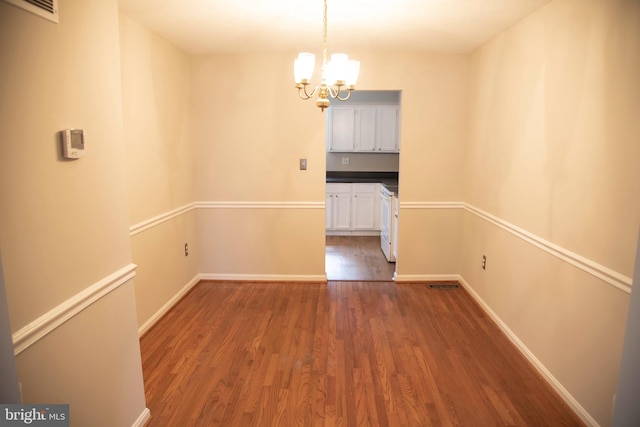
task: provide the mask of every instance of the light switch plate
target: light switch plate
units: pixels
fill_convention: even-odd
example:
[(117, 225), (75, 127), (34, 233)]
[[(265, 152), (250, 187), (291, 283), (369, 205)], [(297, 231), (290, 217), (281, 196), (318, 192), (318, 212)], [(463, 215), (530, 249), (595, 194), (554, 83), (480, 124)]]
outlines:
[(299, 162), (300, 171), (301, 170), (307, 170), (307, 159), (303, 158), (301, 158)]

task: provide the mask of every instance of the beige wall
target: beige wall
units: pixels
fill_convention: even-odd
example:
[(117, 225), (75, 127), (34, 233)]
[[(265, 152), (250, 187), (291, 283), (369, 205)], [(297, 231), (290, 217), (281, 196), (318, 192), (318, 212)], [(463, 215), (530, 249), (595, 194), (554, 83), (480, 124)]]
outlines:
[[(183, 288), (192, 284), (197, 276), (197, 250), (195, 213), (193, 209), (194, 195), (194, 149), (189, 133), (190, 72), (188, 56), (173, 46), (125, 16), (120, 15), (120, 37), (123, 114), (129, 214), (133, 260), (138, 266), (135, 288), (136, 292), (138, 324), (141, 328), (149, 319), (161, 314), (161, 309)], [(184, 244), (189, 244), (189, 257), (184, 256)], [(156, 218), (151, 227), (147, 223)], [(179, 214), (173, 215), (175, 210), (180, 210)]]
[[(640, 3), (632, 1), (555, 0), (474, 53), (471, 58), (470, 132), (467, 155), (464, 201), (518, 230), (515, 234), (468, 210), (464, 211), (461, 274), (474, 290), (599, 425), (609, 425), (619, 364), (629, 294), (583, 268), (577, 268), (554, 254), (554, 248), (589, 267), (630, 283), (640, 216), (640, 125), (637, 118), (640, 107)], [(517, 236), (519, 231), (532, 235), (535, 241), (549, 243), (546, 251)], [(487, 271), (480, 270), (480, 257), (487, 255)]]
[(23, 387), (23, 403), (70, 403), (70, 426), (101, 426), (105, 427), (143, 425), (134, 423), (141, 421), (145, 404), (135, 312), (135, 295), (131, 283), (119, 287), (76, 315), (72, 320), (64, 323), (18, 356), (19, 379)]
[[(145, 409), (132, 280), (110, 283), (111, 274), (130, 267), (131, 255), (129, 238), (123, 142), (118, 35), (117, 1), (86, 2), (69, 0), (60, 3), (60, 24), (55, 24), (2, 2), (0, 6), (0, 102), (2, 138), (0, 144), (0, 239), (11, 324), (15, 338), (31, 331), (32, 342), (18, 354), (16, 361), (25, 399), (27, 403), (71, 403), (72, 425), (132, 425)], [(61, 159), (57, 131), (66, 128), (83, 128), (86, 132), (87, 155), (80, 160), (68, 161)], [(107, 292), (86, 306), (76, 304), (77, 295), (96, 295), (96, 286)], [(80, 308), (60, 325), (54, 322), (62, 308)]]
[[(61, 23), (55, 25), (0, 2), (0, 112), (0, 183), (0, 240), (12, 327), (14, 333), (131, 262), (138, 264), (136, 280), (125, 283), (22, 352), (17, 359), (26, 399), (66, 401), (83, 406), (82, 417), (89, 417), (98, 402), (123, 416), (116, 423), (129, 426), (144, 408), (136, 328), (150, 321), (197, 277), (313, 280), (324, 277), (325, 117), (310, 101), (300, 102), (291, 83), (294, 53), (188, 56), (117, 12), (117, 3), (68, 1), (61, 5)], [(623, 280), (631, 276), (639, 218), (640, 96), (639, 2), (555, 0), (471, 55), (396, 54), (377, 52), (349, 52), (363, 62), (359, 90), (402, 90), (400, 177), (401, 204), (398, 279), (459, 276), (516, 337), (588, 419), (607, 426), (617, 374), (629, 293), (521, 238), (528, 234)], [(88, 134), (87, 157), (73, 162), (60, 160), (56, 131), (81, 126)], [(57, 363), (66, 380), (49, 371), (48, 363)], [(86, 382), (108, 382), (110, 387), (95, 390)], [(308, 171), (298, 170), (298, 159), (308, 158)], [(479, 269), (482, 253), (488, 256), (487, 270)], [(93, 333), (106, 339), (77, 339)], [(184, 243), (189, 243), (191, 255), (184, 258)], [(84, 424), (101, 425), (92, 419), (82, 418)], [(121, 355), (117, 363), (103, 355)]]
[(473, 57), (474, 98), (465, 200), (553, 242), (631, 277), (640, 208), (640, 173), (638, 169), (640, 125), (636, 119), (640, 101), (636, 76), (640, 61), (637, 1), (566, 1), (554, 2), (480, 50)]
[[(292, 84), (292, 64), (295, 54), (199, 56), (192, 58), (193, 133), (197, 154), (196, 199), (203, 202), (255, 202), (250, 213), (237, 213), (238, 203), (230, 207), (198, 210), (198, 225), (206, 231), (201, 233), (200, 272), (212, 275), (236, 274), (240, 273), (282, 275), (298, 272), (313, 277), (324, 274), (324, 209), (300, 209), (303, 203), (324, 203), (325, 177), (325, 116), (312, 102), (299, 100)], [(464, 147), (467, 88), (467, 58), (461, 55), (376, 54), (363, 52), (353, 52), (364, 63), (358, 88), (362, 90), (403, 90), (402, 102), (400, 186), (403, 200), (459, 200), (462, 194), (462, 177), (459, 170)], [(418, 214), (442, 228), (441, 235), (459, 233), (459, 214), (445, 215), (425, 211)], [(439, 270), (446, 271), (458, 258), (459, 246), (456, 242), (429, 262)], [(401, 241), (401, 252), (422, 252), (431, 242), (424, 235)], [(424, 271), (423, 259), (416, 257), (398, 265), (404, 275)], [(293, 205), (277, 209), (277, 214), (261, 209), (264, 202), (286, 202)], [(308, 158), (308, 171), (298, 171), (298, 158)], [(293, 220), (302, 211), (304, 220)]]
[[(196, 146), (196, 199), (200, 201), (222, 200), (227, 201), (324, 201), (325, 141), (324, 114), (310, 104), (298, 100), (291, 83), (292, 67), (292, 55), (247, 54), (243, 55), (192, 56), (192, 103), (193, 135)], [(308, 171), (299, 171), (298, 158), (308, 158)]]
[(189, 136), (189, 107), (190, 85), (188, 56), (172, 45), (124, 15), (119, 15), (120, 35), (123, 117), (126, 144), (125, 149), (127, 165), (127, 185), (129, 197), (130, 223), (135, 224), (157, 215), (192, 202), (194, 198), (193, 148)]
[(467, 133), (468, 67), (468, 56), (462, 55), (375, 54), (362, 56), (361, 61), (367, 66), (361, 79), (363, 89), (402, 89), (402, 105), (399, 179), (399, 198), (400, 202), (398, 254), (396, 273), (399, 281), (420, 277), (445, 275), (457, 272), (460, 247), (460, 213), (451, 209), (441, 209), (434, 205), (462, 200), (463, 176), (461, 172)]
[[(237, 277), (293, 276), (297, 279), (318, 279), (324, 276), (324, 195), (325, 170), (324, 115), (313, 105), (298, 100), (291, 83), (293, 55), (241, 55), (198, 56), (192, 58), (192, 105), (193, 135), (196, 146), (196, 199), (211, 208), (198, 209), (199, 244), (199, 272), (213, 278), (241, 274)], [(299, 158), (308, 159), (308, 170), (299, 170)], [(228, 207), (219, 206), (219, 202), (229, 202)], [(269, 208), (270, 203), (280, 204)]]
[[(10, 311), (14, 330), (24, 326), (38, 316), (69, 298), (93, 282), (130, 262), (131, 256), (127, 232), (127, 203), (121, 196), (126, 190), (124, 177), (118, 48), (117, 41), (117, 20), (113, 22), (114, 5), (86, 5), (81, 1), (64, 8), (61, 24), (54, 24), (2, 2), (1, 50), (4, 65), (0, 68), (2, 89), (1, 106), (2, 150), (0, 174), (2, 184), (1, 235), (9, 301), (29, 300), (29, 304), (14, 305)], [(66, 128), (83, 128), (86, 132), (87, 155), (83, 159), (71, 161), (61, 159), (58, 131)], [(96, 21), (91, 30), (83, 26), (83, 20)], [(53, 279), (57, 281), (55, 286), (46, 285)]]

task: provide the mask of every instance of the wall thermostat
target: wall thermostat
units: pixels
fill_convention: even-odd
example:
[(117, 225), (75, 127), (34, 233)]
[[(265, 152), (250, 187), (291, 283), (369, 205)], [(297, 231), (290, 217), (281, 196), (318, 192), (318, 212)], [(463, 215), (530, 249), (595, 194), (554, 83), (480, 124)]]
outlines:
[(62, 152), (64, 158), (73, 159), (81, 158), (84, 154), (85, 146), (85, 138), (83, 129), (67, 129), (61, 131), (62, 139)]

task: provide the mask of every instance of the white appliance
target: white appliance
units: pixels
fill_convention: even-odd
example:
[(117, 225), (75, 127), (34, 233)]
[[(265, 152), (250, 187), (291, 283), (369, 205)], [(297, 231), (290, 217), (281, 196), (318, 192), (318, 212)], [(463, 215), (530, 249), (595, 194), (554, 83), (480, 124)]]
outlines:
[(393, 230), (392, 228), (393, 237), (392, 246), (392, 251), (394, 259), (397, 260), (398, 232), (398, 221), (399, 203), (399, 199), (396, 192), (396, 196), (394, 198), (395, 202), (394, 207)]
[(396, 209), (396, 197), (395, 193), (383, 185), (380, 192), (381, 200), (380, 206), (381, 206), (380, 224), (381, 228), (381, 247), (386, 259), (390, 262), (396, 262), (396, 251), (394, 246), (397, 241), (395, 237), (395, 228), (394, 223), (396, 223), (395, 219)]

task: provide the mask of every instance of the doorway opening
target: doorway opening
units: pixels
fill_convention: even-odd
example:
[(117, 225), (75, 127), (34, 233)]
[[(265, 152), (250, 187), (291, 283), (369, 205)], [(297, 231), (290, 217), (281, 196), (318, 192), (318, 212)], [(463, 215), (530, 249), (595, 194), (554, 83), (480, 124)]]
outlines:
[[(353, 93), (348, 101), (332, 103), (326, 113), (326, 197), (325, 270), (329, 281), (393, 281), (395, 274), (395, 261), (397, 242), (397, 208), (400, 144), (401, 90), (372, 91), (360, 90)], [(395, 203), (389, 203), (389, 193), (395, 198)]]

